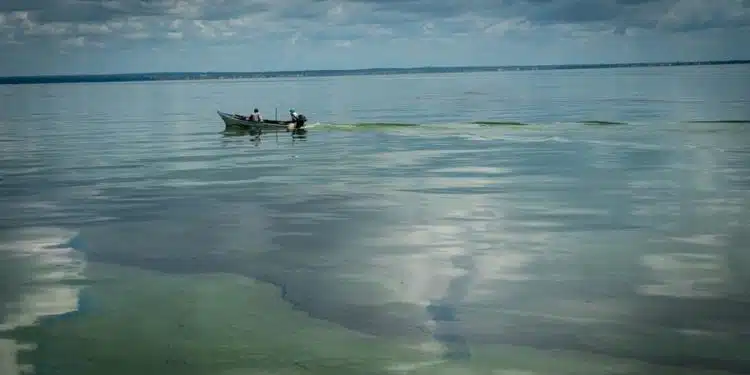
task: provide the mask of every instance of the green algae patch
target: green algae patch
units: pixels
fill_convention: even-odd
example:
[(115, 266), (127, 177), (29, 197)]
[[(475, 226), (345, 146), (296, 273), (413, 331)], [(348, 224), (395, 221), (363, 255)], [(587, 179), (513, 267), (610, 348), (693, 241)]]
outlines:
[(405, 123), (375, 122), (370, 123), (360, 123), (352, 124), (353, 126), (361, 128), (393, 128), (410, 127), (419, 126), (419, 124), (413, 123)]
[(329, 322), (313, 319), (281, 300), (276, 287), (243, 277), (223, 274), (178, 276), (112, 266), (95, 265), (88, 273), (95, 283), (85, 290), (89, 310), (61, 318), (50, 319), (37, 326), (17, 330), (13, 335), (18, 342), (36, 345), (36, 349), (24, 353), (18, 362), (34, 365), (38, 374), (81, 375), (166, 375), (170, 374), (191, 375), (250, 374), (261, 373), (378, 374), (396, 363), (409, 363), (433, 360), (440, 354), (352, 332)]
[(750, 120), (696, 120), (694, 121), (687, 121), (687, 123), (702, 124), (733, 124), (750, 125)]
[(529, 124), (513, 121), (473, 121), (472, 124), (486, 126), (525, 126)]
[(418, 128), (422, 125), (416, 123), (378, 122), (370, 122), (366, 123), (351, 123), (331, 124), (315, 126), (315, 129), (324, 129), (332, 131), (385, 131), (389, 130), (412, 129)]
[(582, 121), (581, 124), (585, 125), (594, 126), (598, 126), (617, 125), (627, 125), (627, 123), (623, 122), (611, 121), (591, 120), (587, 120), (589, 121)]
[[(528, 375), (629, 374), (655, 373), (667, 375), (721, 374), (725, 373), (655, 365), (637, 357), (598, 355), (572, 350), (543, 350), (522, 345), (513, 345), (513, 335), (506, 335), (502, 343), (470, 344), (471, 359), (448, 361), (441, 359), (442, 348), (434, 342), (411, 346), (407, 342), (364, 335), (344, 328), (334, 323), (310, 318), (305, 312), (296, 310), (280, 298), (278, 288), (249, 278), (228, 274), (173, 275), (109, 265), (90, 264), (86, 272), (90, 282), (83, 295), (83, 311), (42, 321), (39, 325), (15, 330), (10, 336), (21, 344), (30, 344), (36, 347), (22, 353), (19, 363), (34, 366), (34, 374), (77, 375), (162, 375), (343, 374), (406, 374), (417, 375), (502, 374)], [(659, 341), (657, 347), (675, 344)], [(655, 354), (659, 348), (648, 348)]]
[(541, 350), (527, 347), (501, 344), (487, 344), (485, 345), (472, 345), (472, 360), (465, 362), (447, 362), (436, 361), (406, 365), (394, 370), (401, 370), (403, 374), (416, 375), (477, 375), (481, 374), (504, 375), (579, 375), (583, 374), (620, 375), (637, 375), (648, 374), (671, 375), (733, 375), (738, 373), (713, 370), (705, 370), (674, 366), (662, 366), (631, 359), (616, 358), (578, 351), (556, 350)]
[(495, 369), (492, 374), (522, 375), (566, 375), (599, 374), (637, 375), (646, 374), (677, 375), (731, 375), (732, 373), (722, 371), (695, 369), (684, 367), (656, 365), (633, 359), (617, 358), (578, 351), (555, 350), (551, 351), (541, 351), (536, 349), (503, 345), (487, 345), (473, 349), (474, 359), (471, 363), (475, 373), (479, 373), (479, 369), (485, 368)]

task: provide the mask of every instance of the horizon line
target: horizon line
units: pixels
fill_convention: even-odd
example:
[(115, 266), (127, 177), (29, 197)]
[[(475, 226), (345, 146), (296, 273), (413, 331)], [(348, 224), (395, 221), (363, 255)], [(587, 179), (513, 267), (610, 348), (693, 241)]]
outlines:
[[(310, 69), (288, 70), (236, 71), (176, 71), (115, 73), (52, 74), (0, 76), (0, 84), (47, 83), (63, 82), (68, 83), (79, 82), (74, 79), (111, 77), (109, 78), (123, 78), (130, 77), (134, 80), (154, 80), (147, 77), (152, 76), (172, 76), (179, 75), (208, 76), (202, 79), (222, 78), (215, 76), (222, 75), (266, 76), (256, 78), (269, 78), (283, 76), (306, 74), (316, 75), (321, 74), (374, 73), (404, 72), (421, 73), (440, 72), (453, 72), (460, 73), (462, 69), (467, 72), (526, 70), (540, 69), (549, 70), (601, 68), (645, 67), (700, 65), (723, 65), (750, 64), (750, 60), (744, 59), (727, 59), (725, 60), (683, 60), (652, 62), (591, 63), (565, 64), (515, 65), (460, 65), (393, 67), (350, 68), (346, 69)], [(44, 81), (53, 78), (57, 81)]]

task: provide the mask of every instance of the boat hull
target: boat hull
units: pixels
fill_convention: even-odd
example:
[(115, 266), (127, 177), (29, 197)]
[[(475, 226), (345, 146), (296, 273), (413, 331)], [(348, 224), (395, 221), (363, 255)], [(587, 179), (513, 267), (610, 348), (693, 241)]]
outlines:
[(237, 115), (223, 112), (217, 111), (218, 114), (223, 121), (227, 129), (256, 130), (291, 130), (290, 125), (292, 121), (268, 120), (264, 120), (260, 122), (249, 121)]

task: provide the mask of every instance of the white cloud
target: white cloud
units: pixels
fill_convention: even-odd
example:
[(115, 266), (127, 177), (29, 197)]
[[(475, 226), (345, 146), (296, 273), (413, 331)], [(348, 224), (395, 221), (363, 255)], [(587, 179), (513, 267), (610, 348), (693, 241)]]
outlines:
[(77, 25), (77, 32), (85, 35), (92, 34), (107, 34), (113, 32), (107, 24), (92, 24), (85, 23)]
[(344, 40), (342, 41), (336, 41), (335, 44), (336, 47), (345, 48), (351, 47), (352, 45), (352, 41), (348, 40)]
[(82, 35), (77, 37), (71, 38), (63, 40), (62, 44), (65, 46), (79, 47), (83, 47), (85, 43), (85, 39)]
[[(669, 34), (691, 32), (690, 39), (709, 44), (735, 45), (749, 33), (748, 3), (738, 0), (717, 0), (713, 2), (682, 0), (628, 1), (629, 5), (590, 0), (566, 3), (561, 0), (538, 1), (534, 0), (450, 2), (365, 0), (328, 0), (311, 2), (300, 0), (222, 0), (82, 1), (66, 3), (61, 0), (5, 0), (0, 7), (0, 53), (9, 48), (33, 58), (35, 51), (65, 45), (79, 37), (85, 38), (81, 51), (99, 46), (107, 48), (112, 59), (127, 61), (133, 58), (129, 49), (148, 51), (157, 45), (160, 51), (183, 49), (198, 56), (195, 69), (204, 70), (199, 66), (224, 64), (210, 60), (232, 52), (266, 49), (270, 52), (286, 45), (294, 45), (296, 54), (305, 54), (305, 59), (286, 59), (308, 69), (305, 62), (326, 61), (342, 68), (358, 61), (359, 66), (386, 62), (390, 65), (512, 64), (573, 62), (570, 55), (550, 52), (572, 50), (564, 46), (588, 46), (582, 58), (591, 62), (669, 59), (673, 56), (684, 56), (689, 46), (677, 46)], [(724, 51), (716, 59), (746, 56), (740, 49), (715, 47), (710, 51)], [(0, 63), (0, 75), (26, 67)], [(158, 70), (182, 69), (189, 60), (175, 61), (174, 68), (164, 67)], [(270, 59), (259, 65), (274, 70), (280, 66)], [(342, 56), (335, 51), (345, 45), (352, 55)], [(222, 50), (217, 54), (198, 53), (207, 49)], [(710, 54), (705, 49), (692, 54), (703, 57)], [(113, 66), (95, 59), (90, 64)], [(699, 30), (709, 28), (719, 31), (708, 34)], [(248, 65), (236, 59), (237, 69)], [(450, 44), (451, 54), (440, 51)], [(638, 51), (638, 55), (627, 55), (624, 51)]]
[(124, 37), (128, 39), (146, 39), (150, 37), (150, 34), (145, 32), (131, 32), (133, 33), (128, 33), (124, 34)]
[(696, 0), (678, 0), (658, 22), (658, 26), (663, 28), (677, 30), (686, 30), (698, 28), (717, 28), (739, 26), (750, 26), (750, 11), (744, 3), (740, 0), (714, 0), (710, 1)]
[(478, 21), (478, 27), (483, 29), (484, 32), (489, 34), (502, 36), (509, 32), (514, 31), (528, 31), (532, 29), (531, 24), (527, 21), (523, 19), (516, 18), (514, 19), (502, 20), (502, 21), (489, 25), (485, 27), (485, 23), (481, 21)]

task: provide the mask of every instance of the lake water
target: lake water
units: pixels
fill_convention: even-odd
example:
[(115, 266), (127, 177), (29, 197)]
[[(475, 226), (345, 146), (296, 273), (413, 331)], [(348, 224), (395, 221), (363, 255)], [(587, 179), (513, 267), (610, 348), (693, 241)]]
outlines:
[[(76, 375), (423, 374), (669, 374), (750, 372), (750, 96), (750, 66), (721, 66), (250, 80), (0, 86), (0, 374)], [(227, 133), (215, 110), (248, 113), (256, 106), (269, 118), (277, 107), (281, 118), (292, 105), (311, 120), (307, 137), (268, 133), (259, 138)]]

